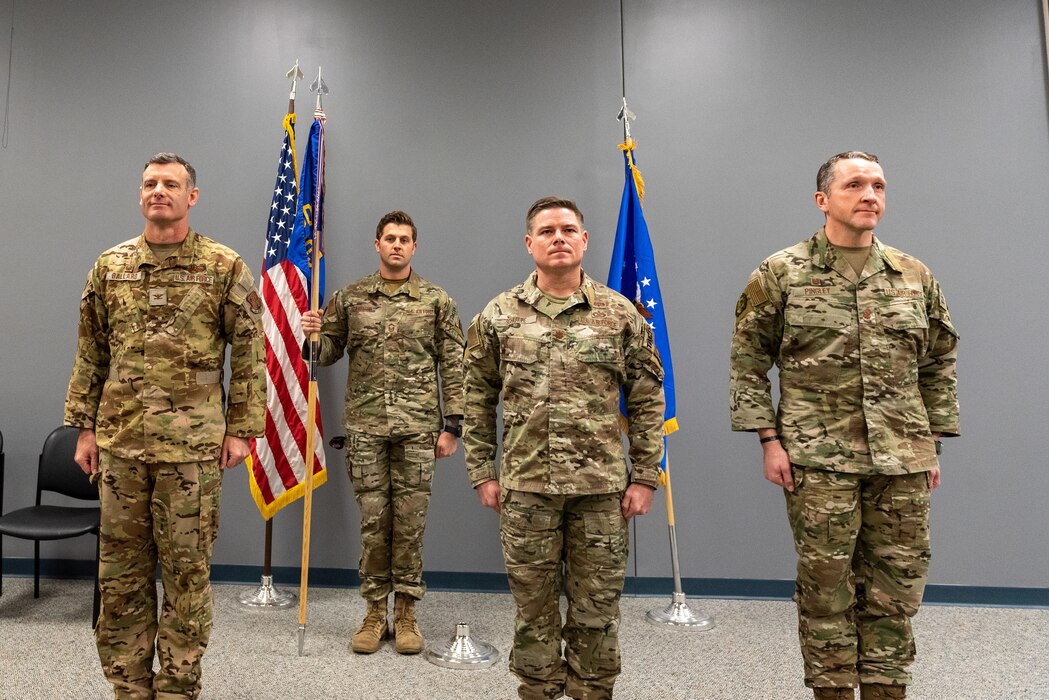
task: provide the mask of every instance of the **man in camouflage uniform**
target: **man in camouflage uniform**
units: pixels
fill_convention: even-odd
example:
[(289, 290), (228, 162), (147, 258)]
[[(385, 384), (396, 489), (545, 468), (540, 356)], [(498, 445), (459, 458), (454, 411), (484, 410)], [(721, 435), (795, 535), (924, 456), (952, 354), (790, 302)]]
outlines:
[(344, 419), (347, 436), (347, 468), (361, 513), (362, 550), (359, 565), (362, 597), (369, 603), (366, 616), (350, 642), (356, 653), (374, 653), (387, 635), (387, 596), (395, 592), (395, 650), (402, 654), (415, 654), (423, 649), (423, 638), (415, 620), (414, 603), (424, 595), (422, 552), (424, 529), (436, 459), (455, 453), (461, 428), (463, 334), (455, 302), (444, 290), (419, 276), (409, 264), (416, 250), (417, 228), (403, 211), (392, 211), (378, 222), (374, 247), (379, 256), (379, 271), (337, 291), (323, 312), (305, 312), (302, 325), (306, 335), (320, 331), (319, 364), (334, 364), (345, 351), (349, 359)]
[[(201, 659), (212, 628), (212, 596), (209, 579), (213, 541), (217, 533), (222, 470), (240, 464), (248, 453), (248, 439), (263, 433), (265, 397), (261, 305), (249, 268), (234, 251), (190, 229), (187, 215), (198, 199), (194, 168), (176, 154), (160, 153), (148, 161), (142, 176), (140, 203), (146, 222), (142, 235), (103, 252), (89, 273), (81, 301), (77, 354), (65, 406), (64, 423), (81, 429), (74, 458), (84, 471), (99, 480), (101, 511), (99, 582), (102, 608), (94, 631), (102, 667), (118, 698), (197, 698), (201, 690)], [(163, 603), (158, 623), (155, 571), (159, 559), (162, 571)], [(231, 345), (229, 396), (222, 385), (226, 345)], [(153, 675), (154, 647), (159, 658), (159, 671)]]
[[(519, 697), (529, 699), (569, 697), (596, 700), (610, 698), (621, 667), (618, 639), (619, 606), (628, 554), (627, 519), (648, 512), (659, 480), (664, 406), (661, 364), (650, 327), (627, 299), (583, 273), (581, 265), (588, 238), (579, 208), (570, 200), (548, 197), (535, 202), (527, 214), (525, 244), (537, 268), (523, 283), (495, 297), (469, 326), (466, 354), (464, 446), (469, 477), (483, 505), (500, 512), (500, 531), (509, 583), (518, 609), (509, 669), (520, 679)], [(626, 397), (632, 470), (628, 475), (619, 428), (620, 388)], [(497, 448), (496, 409), (501, 395), (503, 406), (502, 458), (498, 478), (495, 465)], [(563, 584), (568, 598), (567, 618), (563, 626), (558, 602)]]
[[(957, 336), (939, 285), (922, 262), (875, 239), (872, 232), (885, 211), (885, 177), (875, 155), (855, 151), (834, 155), (818, 171), (815, 203), (826, 215), (826, 225), (808, 240), (772, 255), (752, 274), (737, 306), (731, 357), (731, 413), (733, 430), (757, 431), (764, 453), (764, 477), (784, 489), (799, 562), (795, 596), (806, 683), (820, 699), (852, 699), (858, 682), (863, 700), (904, 697), (915, 650), (910, 621), (919, 608), (927, 577), (930, 549), (928, 522), (931, 491), (940, 484), (939, 438), (959, 434), (955, 368)], [(767, 374), (773, 364), (779, 365), (780, 406), (774, 411)]]

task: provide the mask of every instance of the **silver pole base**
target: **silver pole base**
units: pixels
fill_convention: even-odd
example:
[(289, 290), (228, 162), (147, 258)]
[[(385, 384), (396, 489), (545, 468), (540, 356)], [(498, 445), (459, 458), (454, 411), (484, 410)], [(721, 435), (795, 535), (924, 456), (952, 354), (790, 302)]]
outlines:
[(649, 611), (646, 616), (647, 621), (656, 625), (663, 625), (697, 631), (705, 631), (711, 629), (715, 626), (713, 618), (709, 616), (695, 613), (688, 606), (684, 593), (675, 592), (669, 605), (664, 608), (658, 608)]
[(426, 652), (426, 659), (433, 664), (446, 668), (468, 670), (474, 670), (486, 668), (494, 664), (499, 658), (499, 651), (493, 646), (483, 641), (470, 639), (469, 630), (469, 625), (465, 623), (457, 623), (454, 637), (442, 645), (430, 647)]
[(257, 608), (286, 608), (294, 604), (297, 596), (293, 593), (281, 591), (272, 585), (272, 576), (263, 575), (259, 587), (252, 593), (248, 593), (240, 597), (240, 603), (245, 606)]

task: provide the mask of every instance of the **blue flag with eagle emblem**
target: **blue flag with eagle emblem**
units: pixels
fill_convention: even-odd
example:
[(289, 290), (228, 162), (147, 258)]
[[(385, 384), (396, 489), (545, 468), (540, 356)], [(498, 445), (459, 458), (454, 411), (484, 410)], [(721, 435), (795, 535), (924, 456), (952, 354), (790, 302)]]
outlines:
[[(621, 293), (633, 302), (652, 329), (664, 369), (664, 390), (666, 405), (664, 417), (664, 434), (668, 435), (678, 429), (673, 370), (668, 332), (651, 239), (642, 208), (644, 185), (633, 159), (634, 144), (632, 139), (619, 147), (624, 151), (626, 179), (622, 197), (607, 286)], [(666, 458), (665, 454), (660, 468), (665, 472)]]

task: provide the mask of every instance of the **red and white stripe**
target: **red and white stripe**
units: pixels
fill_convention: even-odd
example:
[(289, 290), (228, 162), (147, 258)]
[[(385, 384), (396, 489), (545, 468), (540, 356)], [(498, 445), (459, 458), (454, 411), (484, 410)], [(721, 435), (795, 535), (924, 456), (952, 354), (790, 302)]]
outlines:
[[(263, 301), (263, 326), (265, 337), (267, 380), (266, 424), (264, 436), (252, 441), (250, 472), (252, 493), (264, 518), (268, 519), (283, 506), (301, 496), (304, 489), (308, 382), (308, 365), (301, 355), (304, 338), (301, 327), (301, 314), (310, 307), (306, 281), (301, 271), (287, 259), (263, 272), (260, 285)], [(318, 412), (315, 432), (314, 488), (322, 483), (326, 475), (321, 420)]]

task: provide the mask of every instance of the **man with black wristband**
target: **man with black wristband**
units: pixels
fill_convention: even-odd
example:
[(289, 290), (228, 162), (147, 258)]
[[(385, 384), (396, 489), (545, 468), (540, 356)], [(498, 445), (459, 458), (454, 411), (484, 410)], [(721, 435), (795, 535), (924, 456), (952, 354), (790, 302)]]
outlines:
[(320, 332), (319, 364), (332, 365), (346, 352), (349, 364), (344, 417), (347, 467), (361, 513), (362, 550), (359, 567), (362, 596), (369, 602), (365, 618), (350, 642), (354, 653), (374, 653), (388, 635), (387, 596), (395, 592), (394, 649), (403, 654), (420, 653), (424, 641), (415, 619), (414, 603), (424, 595), (422, 555), (423, 535), (436, 459), (455, 453), (461, 433), (463, 333), (454, 300), (442, 289), (419, 276), (409, 264), (416, 250), (417, 229), (411, 218), (403, 211), (392, 211), (378, 222), (374, 246), (379, 256), (379, 271), (337, 291), (323, 311), (303, 313), (302, 328), (306, 335)]
[[(799, 560), (795, 593), (806, 682), (818, 700), (850, 700), (858, 683), (862, 700), (904, 698), (915, 650), (910, 621), (921, 603), (931, 553), (928, 524), (930, 493), (940, 484), (940, 436), (957, 436), (956, 347), (958, 338), (938, 282), (920, 261), (875, 239), (872, 232), (884, 213), (886, 180), (875, 155), (852, 150), (832, 157), (818, 170), (815, 203), (826, 216), (825, 226), (808, 240), (772, 255), (753, 273), (737, 305), (731, 357), (731, 409), (733, 430), (758, 432), (766, 479), (783, 488)], [(773, 364), (779, 367), (780, 401), (774, 410), (768, 374)]]

